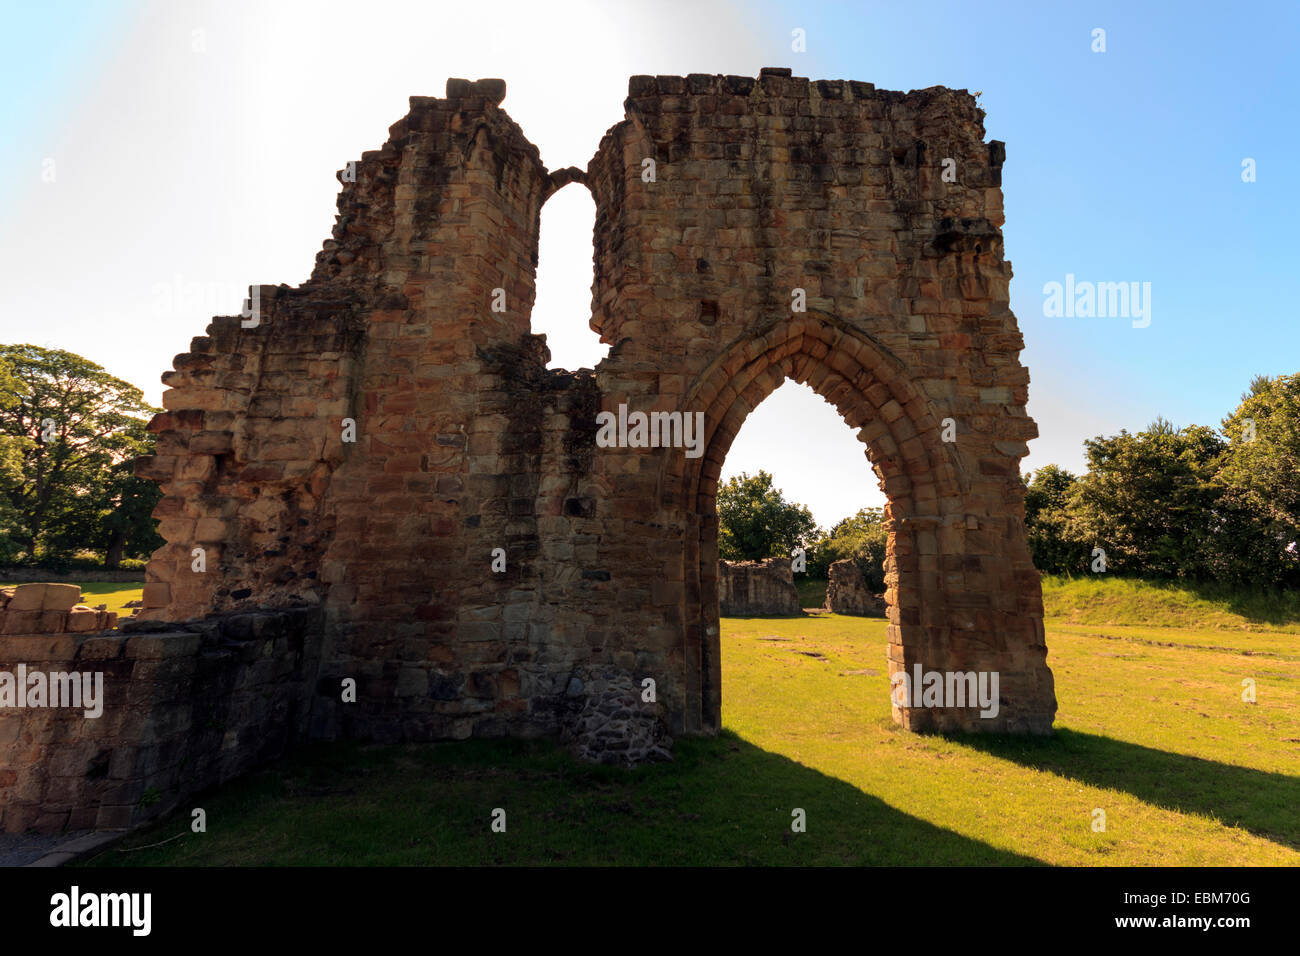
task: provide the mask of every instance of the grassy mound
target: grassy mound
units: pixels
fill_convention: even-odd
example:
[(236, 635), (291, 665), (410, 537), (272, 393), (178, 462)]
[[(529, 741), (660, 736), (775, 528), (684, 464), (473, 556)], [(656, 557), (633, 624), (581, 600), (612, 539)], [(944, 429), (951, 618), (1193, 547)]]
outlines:
[(1044, 576), (1042, 581), (1045, 618), (1048, 623), (1242, 629), (1300, 632), (1300, 591), (1236, 590), (1217, 585), (1153, 581), (1098, 575), (1079, 578)]

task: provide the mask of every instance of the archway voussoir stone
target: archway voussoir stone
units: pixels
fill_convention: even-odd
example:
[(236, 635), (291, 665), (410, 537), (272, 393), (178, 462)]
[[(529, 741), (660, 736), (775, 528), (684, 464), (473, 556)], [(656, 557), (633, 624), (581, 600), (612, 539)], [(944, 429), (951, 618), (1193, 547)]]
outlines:
[(806, 334), (805, 337), (805, 352), (810, 358), (820, 360), (825, 359), (830, 353), (830, 346), (822, 339)]

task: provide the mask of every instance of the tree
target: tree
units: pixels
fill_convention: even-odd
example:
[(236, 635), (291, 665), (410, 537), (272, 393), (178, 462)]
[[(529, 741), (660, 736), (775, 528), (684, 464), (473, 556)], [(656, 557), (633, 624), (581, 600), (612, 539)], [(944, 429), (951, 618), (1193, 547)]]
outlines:
[(836, 523), (829, 534), (824, 536), (814, 543), (813, 554), (809, 561), (809, 576), (822, 578), (827, 577), (830, 565), (836, 561), (846, 559), (853, 560), (863, 575), (869, 590), (874, 594), (885, 590), (884, 571), (888, 534), (884, 526), (883, 511), (877, 508), (864, 508), (855, 514)]
[(1087, 569), (1091, 546), (1080, 539), (1074, 525), (1073, 512), (1078, 494), (1079, 480), (1075, 475), (1053, 464), (1040, 469), (1026, 482), (1025, 501), (1025, 521), (1028, 541), (1035, 567), (1046, 573), (1063, 574), (1077, 573)]
[[(118, 463), (111, 468), (104, 488), (106, 509), (101, 522), (101, 538), (96, 539), (97, 546), (102, 546), (105, 553), (105, 568), (118, 568), (123, 557), (144, 558), (165, 543), (157, 531), (157, 523), (151, 514), (163, 494), (157, 482), (137, 477), (134, 473), (134, 457)], [(151, 437), (144, 430), (147, 423), (139, 422), (139, 429), (142, 442)], [(144, 445), (151, 448), (152, 441)]]
[(717, 509), (719, 521), (719, 556), (725, 560), (756, 560), (777, 556), (787, 556), (797, 548), (808, 548), (818, 529), (809, 509), (802, 505), (786, 501), (780, 490), (773, 487), (773, 477), (761, 469), (754, 478), (743, 472), (720, 486), (717, 497)]
[(1175, 428), (1161, 418), (1142, 432), (1085, 440), (1089, 472), (1082, 478), (1070, 511), (1070, 529), (1088, 548), (1099, 547), (1105, 551), (1108, 569), (1122, 573), (1172, 577), (1209, 577), (1215, 536), (1221, 529), (1220, 489), (1215, 481), (1218, 459), (1226, 444), (1214, 431), (1201, 425)]
[(1300, 539), (1300, 374), (1279, 377), (1255, 376), (1237, 409), (1222, 422), (1222, 433), (1230, 439), (1216, 477), (1224, 490), (1224, 509), (1238, 518), (1230, 526), (1232, 550), (1273, 583), (1300, 575), (1300, 558), (1296, 553)]
[[(0, 432), (0, 490), (19, 483), (22, 476), (23, 453), (28, 443), (27, 439)], [(0, 493), (0, 563), (12, 563), (19, 554), (18, 543), (2, 530), (14, 527), (17, 520), (17, 512), (8, 496)], [(12, 409), (17, 405), (25, 391), (23, 384), (12, 373), (12, 368), (6, 360), (0, 357), (0, 412)]]
[(0, 433), (18, 464), (17, 469), (0, 469), (0, 498), (6, 507), (0, 532), (10, 552), (32, 560), (40, 553), (58, 559), (84, 547), (123, 554), (129, 546), (144, 551), (160, 541), (142, 518), (158, 499), (157, 486), (129, 474), (129, 461), (151, 450), (152, 441), (145, 429), (148, 416), (157, 411), (143, 401), (141, 390), (108, 374), (101, 366), (73, 353), (30, 345), (0, 345), (0, 360), (11, 380), (0, 408)]

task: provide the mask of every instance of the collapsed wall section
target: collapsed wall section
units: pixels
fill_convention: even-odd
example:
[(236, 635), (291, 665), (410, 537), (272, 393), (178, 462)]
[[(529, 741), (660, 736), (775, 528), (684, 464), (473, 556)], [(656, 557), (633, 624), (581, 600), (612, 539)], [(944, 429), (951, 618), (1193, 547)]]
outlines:
[(803, 614), (789, 558), (774, 557), (762, 560), (733, 562), (721, 559), (718, 566), (718, 590), (719, 612), (722, 616), (735, 617), (762, 616), (799, 616)]
[(142, 620), (184, 620), (241, 608), (319, 604), (323, 594), (318, 568), (335, 521), (322, 504), (332, 474), (345, 457), (343, 420), (353, 415), (354, 366), (364, 338), (362, 301), (347, 290), (309, 286), (299, 290), (264, 286), (255, 289), (256, 315), (214, 318), (207, 335), (193, 340), (190, 352), (176, 357), (174, 370), (164, 375), (163, 411), (148, 426), (157, 435), (156, 454), (137, 465), (137, 474), (158, 480), (164, 495), (154, 512), (166, 543), (147, 564)]

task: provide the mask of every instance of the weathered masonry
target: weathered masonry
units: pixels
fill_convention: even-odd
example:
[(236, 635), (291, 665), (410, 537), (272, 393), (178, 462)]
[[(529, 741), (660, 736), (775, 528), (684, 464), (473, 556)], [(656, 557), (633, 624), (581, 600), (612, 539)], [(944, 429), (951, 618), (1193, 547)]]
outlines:
[[(992, 720), (970, 708), (894, 707), (895, 720), (910, 730), (1049, 732), (1056, 706), (1044, 639), (1040, 585), (1026, 545), (1018, 464), (1037, 428), (1026, 413), (1027, 383), (1002, 243), (1001, 142), (983, 142), (982, 114), (969, 94), (938, 87), (904, 94), (764, 69), (761, 76), (632, 77), (624, 119), (607, 132), (587, 168), (550, 171), (502, 108), (503, 80), (448, 80), (446, 98), (415, 97), (386, 144), (343, 171), (336, 226), (303, 286), (258, 287), (250, 315), (216, 319), (167, 374), (156, 456), (139, 467), (166, 491), (156, 513), (168, 544), (152, 557), (138, 642), (172, 683), (152, 693), (153, 718), (139, 723), (93, 800), (128, 808), (148, 786), (174, 799), (300, 737), (396, 740), (520, 734), (578, 738), (578, 750), (596, 759), (652, 755), (673, 735), (715, 732), (721, 708), (715, 494), (723, 458), (748, 413), (787, 377), (811, 385), (857, 430), (888, 497), (889, 671), (998, 671), (1002, 703)], [(550, 194), (576, 181), (597, 201), (591, 326), (611, 350), (595, 370), (548, 371), (545, 339), (530, 332), (540, 211)], [(596, 415), (618, 410), (704, 413), (699, 456), (677, 447), (598, 447)], [(209, 706), (214, 686), (267, 703), (224, 709), (220, 734), (167, 716), (203, 674)], [(67, 774), (98, 758), (96, 746), (78, 744)], [(164, 753), (154, 746), (157, 721), (176, 731)], [(109, 683), (107, 707), (125, 705), (127, 689)], [(353, 679), (355, 703), (340, 692)]]

